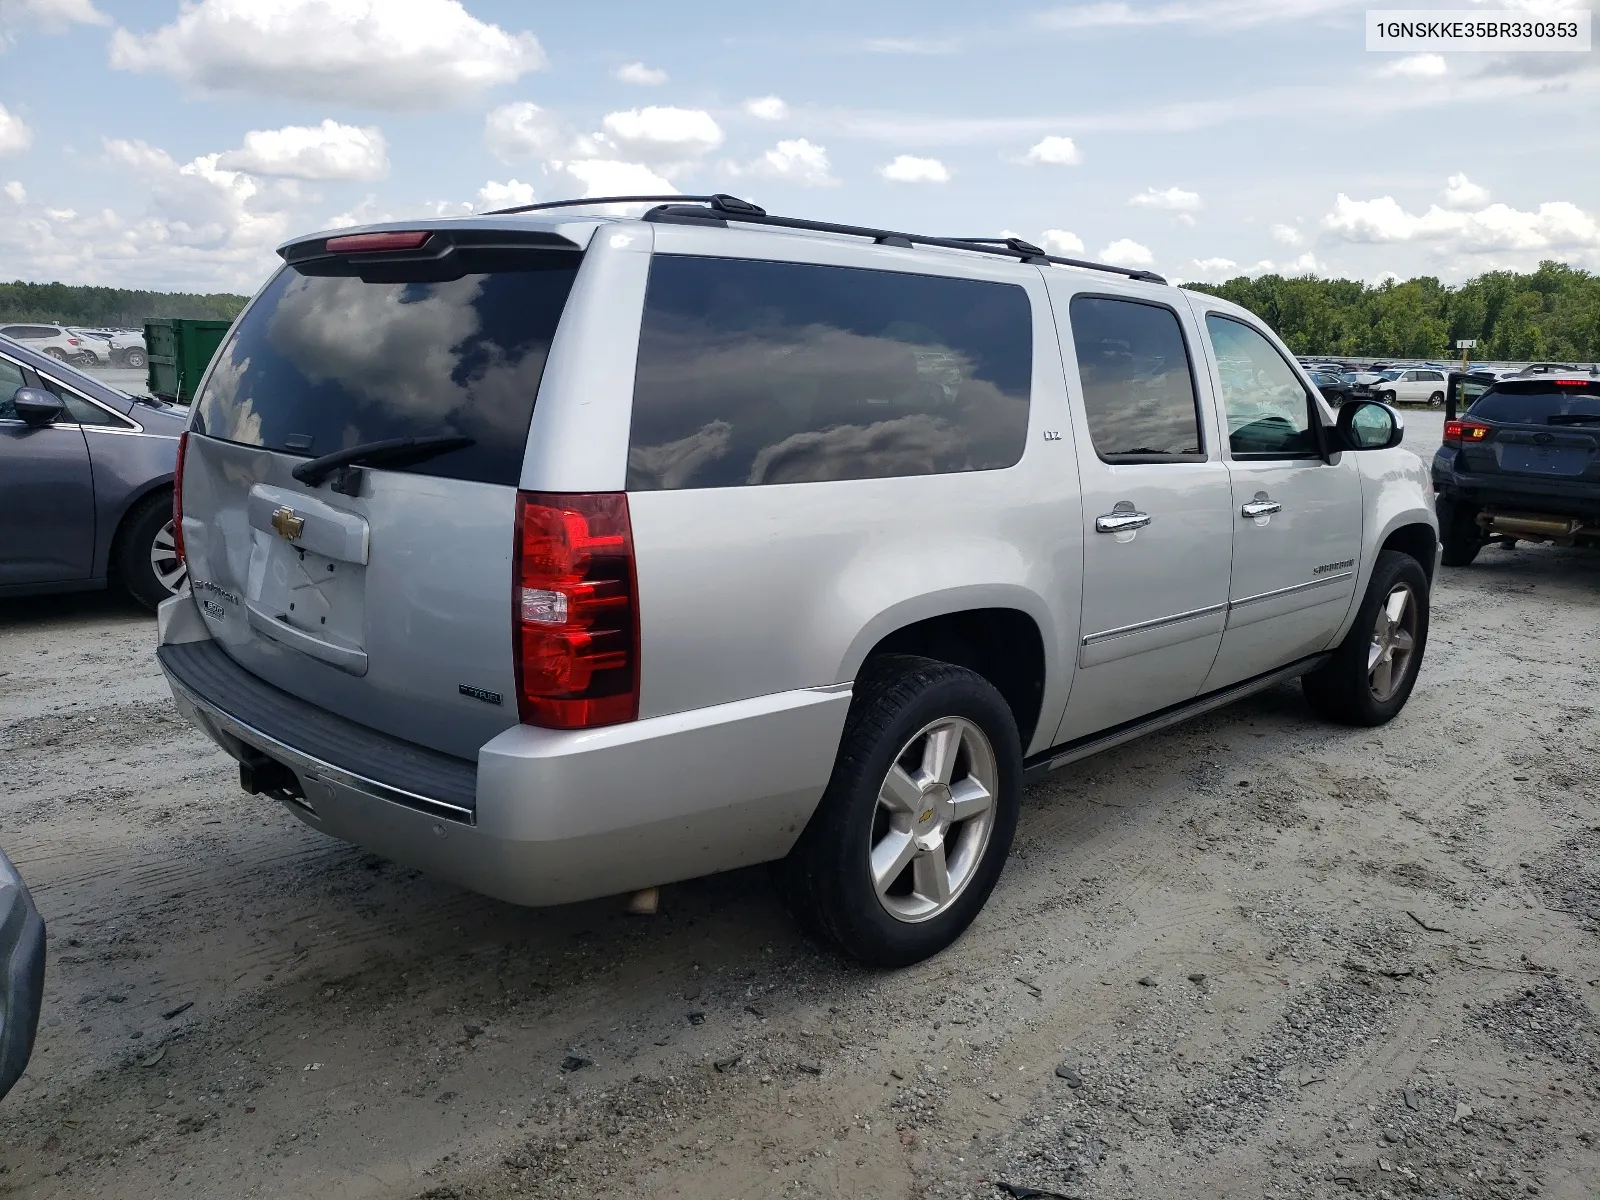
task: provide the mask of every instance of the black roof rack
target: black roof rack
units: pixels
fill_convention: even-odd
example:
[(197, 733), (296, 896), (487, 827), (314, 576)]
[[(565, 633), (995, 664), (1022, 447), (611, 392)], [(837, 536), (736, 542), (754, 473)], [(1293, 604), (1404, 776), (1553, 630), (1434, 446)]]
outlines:
[(1047, 254), (1042, 249), (1019, 238), (960, 238), (938, 237), (774, 215), (749, 202), (728, 194), (685, 196), (612, 196), (536, 203), (495, 210), (483, 215), (503, 215), (562, 208), (624, 203), (654, 203), (658, 206), (644, 213), (643, 220), (659, 222), (727, 225), (728, 221), (862, 237), (884, 245), (907, 247), (926, 245), (1013, 257), (1027, 264), (1055, 264), (1111, 273), (1142, 281), (1166, 285), (1167, 279), (1154, 272)]

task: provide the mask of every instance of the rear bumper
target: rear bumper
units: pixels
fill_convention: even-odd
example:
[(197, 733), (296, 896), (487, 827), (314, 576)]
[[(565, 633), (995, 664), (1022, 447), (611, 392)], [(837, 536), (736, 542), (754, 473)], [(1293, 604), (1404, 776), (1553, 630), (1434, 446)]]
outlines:
[[(287, 806), (312, 827), (479, 892), (520, 904), (549, 905), (622, 892), (779, 858), (786, 854), (811, 815), (829, 779), (850, 698), (848, 687), (797, 690), (595, 730), (559, 731), (516, 725), (481, 747), (476, 764), (450, 760), (357, 726), (273, 688), (275, 709), (253, 708), (241, 700), (267, 687), (208, 640), (182, 641), (194, 625), (164, 611), (191, 601), (181, 596), (163, 606), (161, 663), (181, 712), (237, 759), (261, 754), (292, 769), (305, 798)], [(203, 682), (184, 662), (205, 655), (212, 671)], [(397, 771), (399, 757), (414, 765)]]
[(32, 1052), (42, 1000), (45, 960), (45, 928), (27, 889), (5, 854), (0, 850), (0, 1098), (6, 1094), (25, 1070)]
[(1586, 518), (1592, 520), (1600, 519), (1600, 485), (1585, 481), (1516, 480), (1513, 484), (1504, 476), (1488, 476), (1457, 471), (1449, 467), (1441, 468), (1436, 460), (1432, 473), (1436, 495), (1444, 498), (1482, 508)]

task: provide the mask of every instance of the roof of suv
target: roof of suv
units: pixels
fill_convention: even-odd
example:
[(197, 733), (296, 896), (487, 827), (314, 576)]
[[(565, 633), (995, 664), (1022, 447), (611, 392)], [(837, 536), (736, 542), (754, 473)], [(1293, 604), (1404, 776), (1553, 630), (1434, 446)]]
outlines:
[[(707, 196), (628, 196), (598, 197), (523, 205), (467, 217), (391, 222), (326, 231), (285, 242), (277, 251), (287, 261), (299, 261), (328, 254), (357, 253), (366, 248), (353, 241), (345, 249), (335, 249), (335, 243), (383, 232), (505, 229), (547, 235), (555, 245), (584, 246), (598, 226), (625, 221), (721, 226), (742, 223), (772, 230), (871, 240), (872, 244), (910, 248), (914, 246), (959, 253), (997, 255), (1023, 263), (1063, 265), (1114, 274), (1138, 281), (1167, 286), (1167, 280), (1150, 271), (1052, 255), (1020, 238), (948, 238), (771, 215), (763, 209), (732, 196), (718, 194)], [(639, 218), (611, 212), (565, 218), (564, 210), (644, 204), (654, 205)]]

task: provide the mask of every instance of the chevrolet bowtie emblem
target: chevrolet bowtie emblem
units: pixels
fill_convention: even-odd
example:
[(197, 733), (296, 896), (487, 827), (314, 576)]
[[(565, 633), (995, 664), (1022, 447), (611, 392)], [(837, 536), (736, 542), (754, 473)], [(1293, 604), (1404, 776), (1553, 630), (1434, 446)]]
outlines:
[(274, 531), (287, 540), (295, 540), (302, 535), (304, 528), (304, 519), (296, 515), (293, 509), (285, 506), (277, 509), (271, 514), (271, 523)]
[(919, 819), (919, 823), (925, 823), (929, 821), (934, 814), (934, 808), (930, 808), (921, 814)]

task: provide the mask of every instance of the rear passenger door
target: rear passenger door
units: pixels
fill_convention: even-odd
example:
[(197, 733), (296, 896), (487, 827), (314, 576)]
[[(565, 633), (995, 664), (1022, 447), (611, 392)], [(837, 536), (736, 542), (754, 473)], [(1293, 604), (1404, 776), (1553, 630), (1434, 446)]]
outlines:
[(1363, 516), (1360, 479), (1352, 453), (1324, 455), (1320, 413), (1315, 399), (1280, 349), (1255, 325), (1194, 295), (1190, 301), (1201, 315), (1228, 439), (1228, 469), (1232, 484), (1233, 561), (1227, 627), (1216, 663), (1204, 685), (1208, 692), (1257, 675), (1326, 648), (1348, 609), (1356, 583)]
[(1069, 405), (1079, 457), (1083, 508), (1083, 584), (1078, 669), (1056, 742), (1071, 741), (1190, 698), (1198, 692), (1218, 651), (1226, 614), (1232, 529), (1228, 470), (1212, 441), (1195, 374), (1193, 317), (1165, 293), (1107, 283), (1088, 293), (1073, 275), (1047, 270), (1068, 370)]

